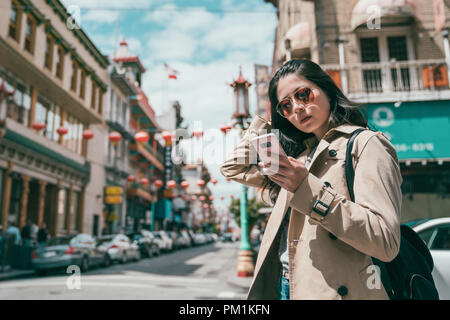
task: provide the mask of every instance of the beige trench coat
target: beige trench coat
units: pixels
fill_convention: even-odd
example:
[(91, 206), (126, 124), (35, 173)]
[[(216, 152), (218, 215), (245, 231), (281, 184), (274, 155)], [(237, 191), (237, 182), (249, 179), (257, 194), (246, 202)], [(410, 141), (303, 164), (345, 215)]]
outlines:
[[(367, 130), (361, 132), (355, 140), (352, 152), (355, 171), (354, 188), (355, 202), (351, 202), (345, 179), (345, 159), (346, 145), (351, 133), (361, 127), (349, 125), (343, 125), (329, 130), (319, 142), (315, 137), (305, 140), (307, 149), (297, 158), (304, 162), (313, 147), (317, 145), (307, 176), (294, 193), (281, 189), (267, 224), (256, 262), (254, 277), (248, 295), (248, 299), (278, 299), (277, 285), (281, 266), (278, 255), (280, 226), (288, 207), (292, 208), (288, 233), (288, 248), (290, 279), (290, 299), (389, 299), (372, 265), (371, 256), (383, 261), (391, 261), (398, 253), (400, 241), (400, 217), (402, 197), (401, 188), (402, 179), (395, 149), (385, 136), (378, 132)], [(261, 187), (264, 177), (255, 164), (249, 165), (249, 159), (254, 157), (254, 149), (250, 152), (250, 138), (263, 133), (270, 127), (270, 123), (258, 116), (253, 121), (236, 148), (220, 168), (224, 176), (250, 186)], [(322, 213), (329, 207), (328, 213), (324, 216), (312, 209), (318, 199), (325, 205), (318, 205), (314, 208)]]

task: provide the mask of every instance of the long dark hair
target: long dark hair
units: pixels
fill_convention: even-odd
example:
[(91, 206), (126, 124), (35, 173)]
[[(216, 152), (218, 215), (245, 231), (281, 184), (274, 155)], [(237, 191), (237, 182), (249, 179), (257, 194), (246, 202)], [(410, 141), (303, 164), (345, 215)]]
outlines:
[[(279, 134), (280, 142), (287, 155), (296, 158), (305, 150), (304, 140), (313, 136), (313, 133), (305, 133), (296, 128), (290, 121), (283, 117), (277, 112), (276, 107), (278, 103), (277, 90), (279, 80), (291, 74), (295, 74), (304, 78), (318, 86), (329, 98), (330, 108), (329, 129), (344, 124), (349, 124), (367, 127), (367, 114), (360, 104), (355, 103), (349, 100), (326, 72), (317, 64), (309, 60), (290, 60), (277, 70), (270, 82), (268, 93), (271, 105), (271, 113), (272, 129), (279, 129)], [(271, 202), (275, 202), (280, 187), (266, 177), (263, 187), (263, 191), (268, 188)]]

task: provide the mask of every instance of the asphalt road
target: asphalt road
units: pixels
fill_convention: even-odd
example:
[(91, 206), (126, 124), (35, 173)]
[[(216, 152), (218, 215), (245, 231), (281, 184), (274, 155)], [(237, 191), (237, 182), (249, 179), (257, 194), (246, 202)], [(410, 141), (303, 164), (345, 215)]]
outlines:
[(245, 299), (246, 290), (227, 283), (227, 278), (232, 274), (236, 273), (236, 267), (238, 247), (238, 243), (215, 243), (199, 247), (184, 249), (152, 258), (125, 264), (115, 264), (109, 267), (92, 269), (79, 275), (68, 274), (63, 271), (45, 276), (32, 276), (0, 282), (0, 300), (17, 299), (21, 300), (36, 299), (116, 299), (133, 300), (148, 299), (152, 300), (217, 299)]

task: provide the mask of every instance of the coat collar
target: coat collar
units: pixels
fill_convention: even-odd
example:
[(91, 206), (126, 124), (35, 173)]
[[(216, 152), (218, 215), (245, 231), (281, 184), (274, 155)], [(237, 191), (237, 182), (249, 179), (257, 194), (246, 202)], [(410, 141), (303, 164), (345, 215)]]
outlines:
[(318, 146), (316, 150), (311, 161), (310, 168), (313, 166), (314, 162), (322, 152), (328, 148), (330, 144), (334, 139), (338, 133), (351, 134), (356, 130), (363, 127), (356, 125), (344, 124), (339, 126), (331, 128), (327, 131), (320, 141), (314, 136), (310, 138), (304, 140), (304, 143), (307, 148), (305, 154), (304, 152), (302, 159), (306, 159), (306, 157), (314, 146)]

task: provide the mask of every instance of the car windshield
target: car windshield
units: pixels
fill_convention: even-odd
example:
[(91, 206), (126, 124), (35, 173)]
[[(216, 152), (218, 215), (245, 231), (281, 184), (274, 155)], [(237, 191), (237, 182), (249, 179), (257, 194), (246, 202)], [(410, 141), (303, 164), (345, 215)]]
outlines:
[(67, 245), (71, 244), (71, 240), (76, 236), (70, 236), (68, 237), (58, 237), (52, 238), (47, 241), (47, 246)]
[(113, 237), (105, 237), (103, 238), (99, 238), (97, 241), (97, 245), (101, 245), (105, 243), (110, 242), (113, 240)]
[(418, 220), (414, 220), (406, 222), (404, 224), (412, 228), (417, 226), (425, 222), (431, 220), (429, 219), (416, 219)]

